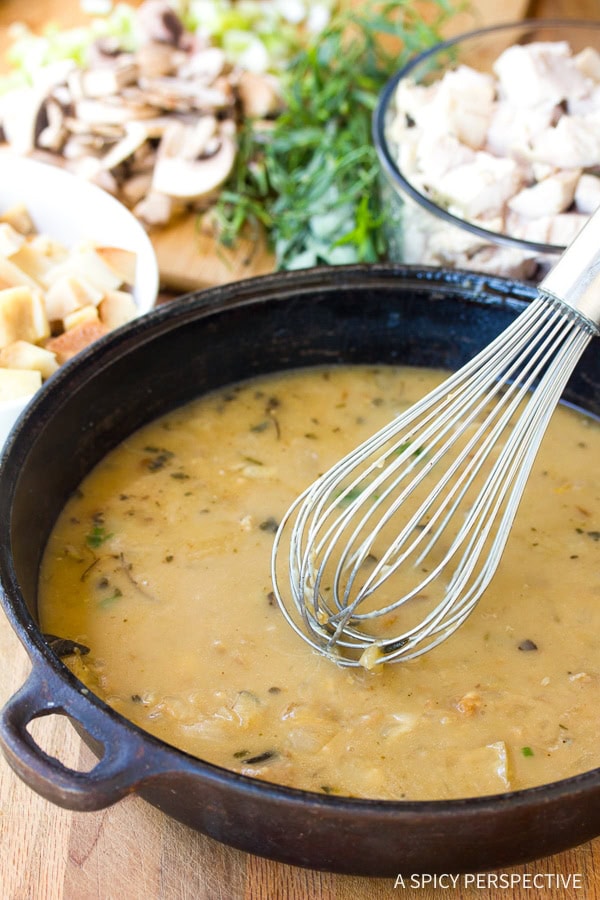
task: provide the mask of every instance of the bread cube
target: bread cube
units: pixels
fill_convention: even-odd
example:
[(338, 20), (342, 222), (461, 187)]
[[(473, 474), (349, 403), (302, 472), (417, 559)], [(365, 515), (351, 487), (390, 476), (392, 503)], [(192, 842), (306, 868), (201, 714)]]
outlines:
[(19, 340), (3, 348), (0, 352), (0, 367), (12, 369), (22, 369), (39, 371), (43, 379), (49, 378), (58, 368), (55, 354), (42, 347), (32, 344), (26, 341)]
[(46, 315), (50, 321), (64, 320), (67, 315), (84, 306), (91, 305), (95, 306), (102, 300), (104, 293), (82, 276), (65, 274), (54, 282), (46, 292), (45, 297), (45, 303)]
[(50, 268), (44, 279), (44, 283), (47, 288), (62, 276), (73, 276), (84, 280), (103, 293), (109, 290), (118, 289), (122, 283), (122, 279), (101, 257), (91, 245), (82, 245), (73, 249), (66, 260)]
[(32, 290), (26, 286), (17, 286), (0, 290), (0, 349), (16, 341), (22, 340), (34, 344), (42, 341), (50, 335), (50, 328), (46, 315), (42, 294), (37, 290)]
[(39, 289), (39, 284), (10, 259), (4, 257), (0, 255), (0, 289), (18, 286), (27, 286), (33, 289)]
[(120, 279), (122, 284), (132, 285), (135, 283), (137, 255), (133, 252), (117, 247), (97, 246), (96, 251), (97, 255), (113, 270)]
[(45, 345), (46, 349), (56, 354), (58, 363), (62, 364), (82, 350), (94, 341), (107, 333), (107, 329), (99, 320), (98, 322), (84, 323), (72, 328), (60, 335), (47, 341)]
[(92, 305), (87, 305), (73, 311), (63, 318), (62, 322), (64, 331), (68, 331), (81, 325), (91, 323), (99, 323), (99, 318), (98, 311), (96, 307)]
[(25, 205), (21, 203), (17, 203), (6, 210), (0, 216), (0, 222), (7, 223), (11, 225), (15, 230), (24, 235), (34, 234), (36, 230), (34, 223)]
[(116, 328), (134, 319), (137, 314), (137, 307), (131, 294), (124, 291), (108, 291), (98, 307), (100, 319), (109, 330)]
[(42, 253), (34, 246), (30, 243), (26, 241), (11, 257), (11, 261), (42, 288), (44, 281), (44, 277), (53, 264), (52, 260)]
[(34, 395), (41, 385), (42, 381), (42, 377), (39, 371), (20, 369), (0, 368), (0, 402), (10, 401)]
[(16, 230), (10, 223), (0, 222), (0, 256), (6, 257), (10, 257), (14, 254), (21, 248), (25, 241), (25, 236)]

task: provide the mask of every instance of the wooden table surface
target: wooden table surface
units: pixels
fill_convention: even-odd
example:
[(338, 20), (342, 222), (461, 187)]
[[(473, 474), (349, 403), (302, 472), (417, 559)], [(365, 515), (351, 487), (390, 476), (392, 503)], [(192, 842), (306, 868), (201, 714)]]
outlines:
[[(455, 888), (396, 887), (391, 879), (370, 879), (340, 876), (297, 869), (235, 851), (177, 823), (133, 796), (100, 813), (75, 813), (55, 807), (28, 789), (0, 758), (0, 900), (188, 900), (242, 900), (335, 900), (375, 900), (397, 896), (431, 898), (530, 897), (600, 899), (600, 838), (568, 852), (506, 871), (522, 882), (509, 889), (471, 886), (466, 878), (460, 878)], [(527, 9), (521, 0), (480, 0), (475, 4), (480, 22), (508, 21), (522, 15), (600, 18), (600, 0), (537, 0)], [(38, 744), (72, 768), (90, 769), (95, 759), (63, 717), (51, 716), (32, 724)], [(25, 681), (30, 666), (26, 654), (5, 620), (0, 614), (0, 705)], [(52, 16), (65, 24), (71, 0), (46, 0), (24, 5), (21, 0), (1, 0), (0, 5), (0, 50), (5, 26), (18, 17), (38, 26)], [(527, 887), (526, 876), (545, 875), (548, 888), (533, 890)]]

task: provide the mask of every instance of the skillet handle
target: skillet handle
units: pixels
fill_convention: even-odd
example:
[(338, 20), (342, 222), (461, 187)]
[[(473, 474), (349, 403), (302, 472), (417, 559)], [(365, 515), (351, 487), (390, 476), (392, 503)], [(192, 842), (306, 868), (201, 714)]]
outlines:
[[(78, 811), (89, 811), (102, 809), (115, 803), (153, 776), (165, 771), (166, 767), (161, 764), (161, 752), (153, 753), (150, 760), (142, 739), (134, 732), (112, 720), (82, 694), (70, 689), (50, 670), (41, 675), (35, 666), (22, 688), (10, 698), (0, 713), (0, 746), (11, 768), (34, 791), (59, 806)], [(66, 715), (77, 722), (89, 736), (95, 751), (100, 757), (99, 761), (89, 773), (72, 770), (44, 751), (35, 741), (26, 727), (35, 719), (52, 714)]]

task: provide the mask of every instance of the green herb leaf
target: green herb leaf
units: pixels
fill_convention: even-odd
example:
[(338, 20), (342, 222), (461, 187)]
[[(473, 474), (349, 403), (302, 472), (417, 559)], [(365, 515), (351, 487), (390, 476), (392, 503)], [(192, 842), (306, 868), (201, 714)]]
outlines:
[(87, 545), (92, 549), (96, 549), (99, 547), (113, 536), (113, 534), (108, 532), (104, 526), (99, 524), (94, 524), (90, 532), (86, 536), (85, 540)]
[(106, 608), (110, 606), (119, 599), (123, 596), (122, 592), (119, 588), (115, 588), (112, 594), (102, 598), (97, 605), (102, 608)]
[[(409, 0), (397, 2), (370, 2), (353, 9), (336, 7), (327, 27), (288, 62), (283, 89), (284, 110), (267, 133), (263, 125), (247, 122), (241, 132), (236, 166), (216, 207), (215, 217), (221, 242), (232, 247), (245, 229), (265, 228), (279, 268), (294, 269), (325, 263), (375, 262), (386, 254), (379, 184), (379, 165), (371, 137), (371, 119), (380, 91), (392, 73), (413, 55), (440, 40), (441, 28), (463, 5), (460, 0), (435, 0), (425, 19)], [(392, 37), (394, 47), (386, 51)]]

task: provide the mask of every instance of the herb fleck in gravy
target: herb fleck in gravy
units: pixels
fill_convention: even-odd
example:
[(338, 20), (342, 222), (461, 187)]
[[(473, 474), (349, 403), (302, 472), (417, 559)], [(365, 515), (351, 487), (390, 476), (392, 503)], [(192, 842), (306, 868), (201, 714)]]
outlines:
[(69, 500), (49, 540), (40, 578), (41, 621), (78, 677), (128, 719), (167, 742), (223, 767), (264, 779), (328, 794), (394, 799), (448, 798), (486, 794), (545, 783), (599, 766), (600, 637), (600, 424), (583, 414), (562, 408), (557, 410), (541, 450), (497, 576), (469, 620), (450, 639), (425, 656), (375, 672), (343, 669), (310, 650), (285, 622), (271, 592), (270, 559), (274, 528), (294, 497), (332, 463), (437, 383), (442, 373), (402, 368), (361, 366), (302, 370), (249, 381), (199, 399), (140, 430), (104, 459)]

